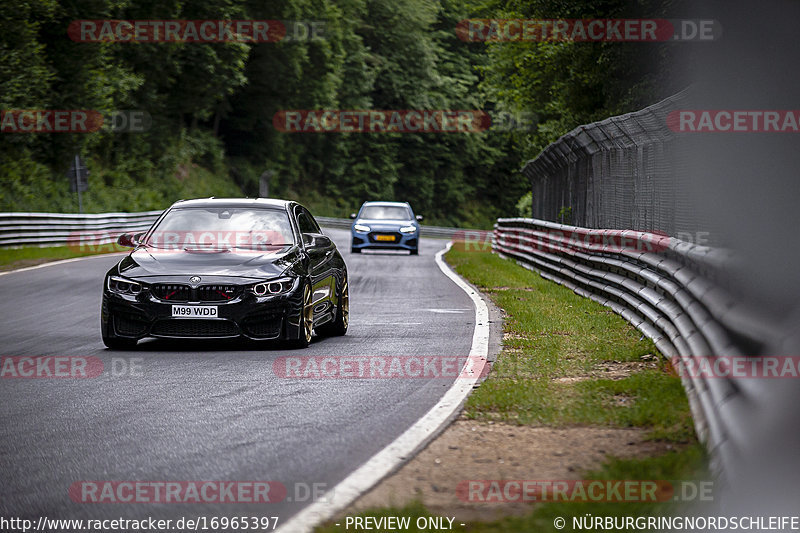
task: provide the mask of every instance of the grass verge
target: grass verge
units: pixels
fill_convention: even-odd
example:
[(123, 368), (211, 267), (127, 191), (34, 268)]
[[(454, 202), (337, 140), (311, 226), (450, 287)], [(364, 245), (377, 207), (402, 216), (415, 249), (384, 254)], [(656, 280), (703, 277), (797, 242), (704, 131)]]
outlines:
[[(696, 440), (689, 406), (680, 381), (651, 341), (612, 311), (509, 261), (487, 252), (469, 252), (452, 249), (445, 257), (459, 274), (474, 284), (505, 312), (503, 348), (488, 378), (468, 398), (462, 417), (484, 423), (499, 421), (520, 425), (558, 427), (587, 426), (617, 428), (642, 428), (649, 439), (669, 442), (671, 451), (654, 457), (618, 460), (612, 456), (596, 470), (580, 473), (585, 480), (702, 480), (708, 477), (706, 451)], [(534, 504), (528, 514), (487, 522), (473, 522), (455, 529), (474, 532), (560, 531), (553, 523), (558, 516), (567, 519), (567, 529), (572, 529), (572, 516), (662, 516), (674, 510), (677, 502), (634, 502), (554, 502)], [(399, 516), (410, 517), (412, 526), (418, 518), (432, 516), (420, 501), (405, 506), (371, 509), (358, 515), (365, 517)], [(344, 522), (340, 519), (341, 527), (328, 523), (316, 530), (324, 533), (344, 531)], [(412, 527), (408, 531), (423, 531)]]
[(649, 339), (612, 311), (509, 261), (489, 253), (463, 252), (452, 250), (446, 258), (459, 273), (477, 286), (505, 311), (504, 347), (489, 377), (467, 400), (464, 416), (476, 420), (500, 420), (517, 424), (559, 426), (579, 424), (647, 428), (652, 438), (682, 442), (691, 441), (694, 435), (690, 410), (680, 381)]
[(36, 265), (48, 262), (105, 253), (123, 252), (130, 249), (121, 247), (115, 244), (95, 245), (78, 247), (62, 246), (41, 248), (37, 247), (26, 247), (11, 249), (0, 249), (0, 271), (7, 271)]

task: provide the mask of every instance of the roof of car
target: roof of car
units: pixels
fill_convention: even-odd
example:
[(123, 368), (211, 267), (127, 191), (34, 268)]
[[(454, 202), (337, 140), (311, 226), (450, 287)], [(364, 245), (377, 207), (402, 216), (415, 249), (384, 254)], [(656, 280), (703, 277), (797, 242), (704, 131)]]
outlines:
[(292, 201), (278, 199), (266, 198), (202, 198), (186, 200), (181, 200), (172, 205), (179, 207), (193, 207), (215, 205), (219, 206), (223, 205), (228, 206), (251, 207), (273, 207), (284, 208)]
[(382, 201), (367, 201), (362, 205), (371, 205), (394, 206), (400, 206), (407, 207), (409, 204), (406, 202), (383, 201)]

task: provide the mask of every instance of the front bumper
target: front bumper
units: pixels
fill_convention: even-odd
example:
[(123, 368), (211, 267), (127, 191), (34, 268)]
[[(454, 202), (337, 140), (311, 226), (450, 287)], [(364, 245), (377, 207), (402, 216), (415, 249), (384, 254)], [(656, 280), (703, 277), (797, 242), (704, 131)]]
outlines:
[[(283, 294), (260, 297), (244, 290), (235, 298), (229, 301), (201, 302), (168, 302), (155, 296), (152, 291), (145, 290), (138, 295), (121, 295), (104, 288), (102, 299), (101, 326), (103, 336), (136, 339), (148, 337), (169, 338), (245, 338), (255, 340), (282, 339), (287, 340), (299, 338), (302, 303), (302, 285), (297, 279), (291, 291)], [(217, 307), (217, 318), (172, 317), (172, 307), (174, 305), (212, 305)]]
[[(401, 233), (395, 230), (388, 231), (374, 230), (367, 232), (359, 232), (351, 229), (351, 245), (353, 249), (394, 249), (413, 250), (418, 248), (419, 232), (409, 233)], [(393, 240), (390, 241), (381, 239), (391, 236)]]

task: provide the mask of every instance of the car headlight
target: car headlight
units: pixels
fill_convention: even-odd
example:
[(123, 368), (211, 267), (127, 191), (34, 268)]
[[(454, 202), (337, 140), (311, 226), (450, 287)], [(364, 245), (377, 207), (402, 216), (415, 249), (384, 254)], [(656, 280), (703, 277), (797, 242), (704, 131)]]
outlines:
[(354, 230), (360, 232), (370, 232), (371, 230), (372, 229), (368, 226), (360, 224), (354, 224), (353, 227)]
[(286, 293), (292, 290), (296, 280), (292, 278), (281, 278), (278, 279), (262, 282), (251, 287), (251, 292), (257, 296), (268, 296)]
[(142, 292), (144, 287), (141, 283), (121, 277), (113, 276), (107, 277), (107, 287), (109, 291), (119, 294), (123, 294), (135, 296)]
[(400, 228), (400, 232), (406, 234), (412, 233), (416, 232), (417, 227), (413, 226), (405, 226)]

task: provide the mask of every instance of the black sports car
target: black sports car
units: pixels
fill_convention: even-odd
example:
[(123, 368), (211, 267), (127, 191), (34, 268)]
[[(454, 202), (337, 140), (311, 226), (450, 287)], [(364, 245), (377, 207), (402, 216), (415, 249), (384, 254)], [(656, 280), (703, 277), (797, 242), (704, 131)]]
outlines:
[(285, 340), (298, 347), (308, 346), (314, 330), (320, 336), (345, 335), (348, 326), (349, 296), (346, 264), (331, 239), (324, 235), (308, 210), (295, 202), (269, 199), (212, 199), (178, 201), (165, 211), (147, 232), (134, 235), (122, 234), (117, 242), (135, 248), (106, 274), (103, 290), (101, 324), (103, 342), (111, 349), (133, 348), (139, 339), (146, 337), (184, 338), (236, 338)]

